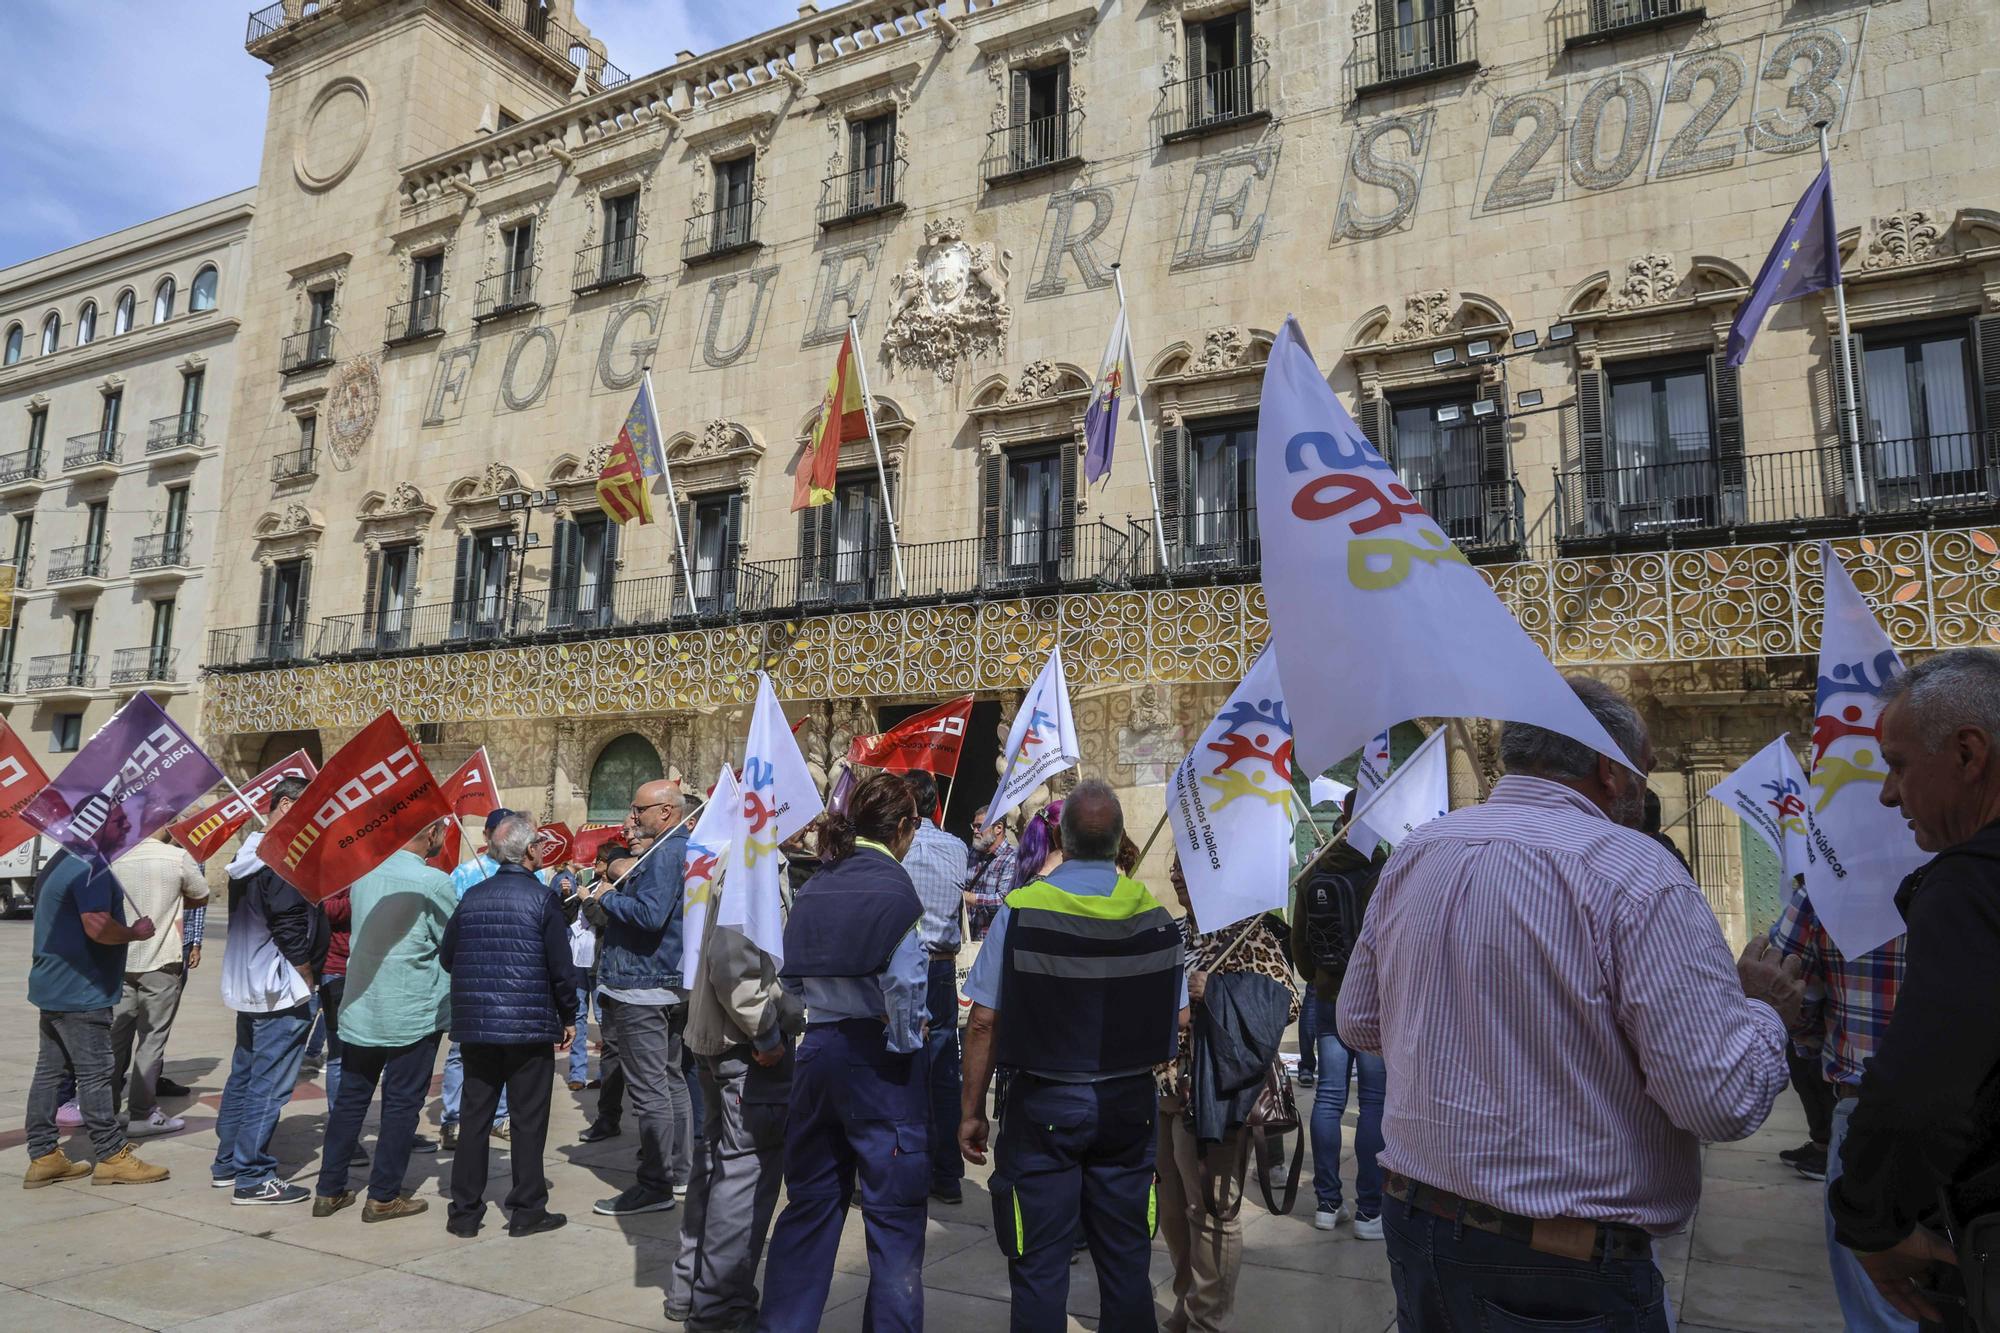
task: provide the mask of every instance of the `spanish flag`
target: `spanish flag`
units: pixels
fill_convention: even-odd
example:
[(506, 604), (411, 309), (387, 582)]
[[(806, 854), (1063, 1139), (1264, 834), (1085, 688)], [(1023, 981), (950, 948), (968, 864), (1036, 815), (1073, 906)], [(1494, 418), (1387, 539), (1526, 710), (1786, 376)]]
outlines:
[(868, 429), (853, 330), (851, 324), (823, 397), (821, 413), (808, 453), (800, 462), (796, 475), (792, 511), (796, 511), (833, 502), (841, 444), (866, 437)]
[(636, 517), (643, 525), (652, 523), (648, 490), (648, 473), (641, 459), (657, 459), (659, 455), (659, 428), (648, 378), (642, 385), (597, 482), (597, 491), (601, 508), (615, 521), (623, 525)]

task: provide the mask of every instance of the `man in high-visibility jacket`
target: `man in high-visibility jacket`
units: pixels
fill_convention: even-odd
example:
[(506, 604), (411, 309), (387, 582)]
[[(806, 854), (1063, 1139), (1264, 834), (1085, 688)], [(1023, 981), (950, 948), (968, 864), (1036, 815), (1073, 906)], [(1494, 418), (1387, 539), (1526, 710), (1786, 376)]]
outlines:
[(1065, 1326), (1070, 1260), (1079, 1216), (1096, 1267), (1101, 1297), (1100, 1327), (1110, 1331), (1156, 1327), (1149, 1268), (1157, 1211), (1154, 1195), (1155, 1093), (1151, 1069), (1173, 1057), (1188, 1003), (1180, 934), (1172, 917), (1139, 882), (1120, 874), (1113, 863), (1123, 836), (1122, 809), (1108, 784), (1089, 780), (1068, 795), (1061, 818), (1062, 864), (1044, 878), (1013, 891), (997, 915), (964, 988), (973, 1005), (965, 1038), (960, 1150), (972, 1163), (984, 1163), (990, 1129), (984, 1103), (995, 1061), (1014, 1071), (1004, 1097), (991, 1190), (998, 1238), (1009, 1260), (1015, 1330), (1059, 1329)]

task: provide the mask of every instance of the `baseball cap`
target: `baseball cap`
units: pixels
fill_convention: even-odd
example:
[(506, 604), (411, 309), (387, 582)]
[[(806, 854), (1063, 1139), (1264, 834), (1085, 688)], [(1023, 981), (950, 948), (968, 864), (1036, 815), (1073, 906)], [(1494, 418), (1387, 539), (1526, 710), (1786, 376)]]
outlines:
[(485, 833), (489, 837), (496, 831), (501, 822), (512, 816), (516, 812), (503, 808), (499, 808), (494, 810), (486, 816), (484, 827)]

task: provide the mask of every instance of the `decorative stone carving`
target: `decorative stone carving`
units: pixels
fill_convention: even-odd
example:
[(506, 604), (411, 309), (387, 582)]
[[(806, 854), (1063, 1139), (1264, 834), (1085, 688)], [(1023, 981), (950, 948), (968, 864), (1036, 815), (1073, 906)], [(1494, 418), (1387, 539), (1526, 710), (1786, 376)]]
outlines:
[(1392, 336), (1392, 342), (1401, 343), (1443, 336), (1449, 329), (1451, 320), (1450, 293), (1442, 288), (1412, 293), (1405, 298), (1405, 317)]
[(1060, 368), (1048, 360), (1037, 360), (1027, 364), (1015, 382), (1001, 398), (1002, 405), (1015, 405), (1052, 397), (1060, 391), (1064, 375)]
[(1243, 329), (1237, 326), (1226, 326), (1205, 332), (1203, 349), (1186, 367), (1184, 373), (1212, 373), (1236, 369), (1243, 365), (1250, 350), (1250, 342)]
[(285, 506), (281, 513), (273, 535), (284, 535), (303, 531), (318, 525), (311, 510), (302, 504), (292, 503)]
[(1664, 253), (1652, 253), (1630, 259), (1620, 293), (1609, 301), (1609, 308), (1615, 311), (1631, 310), (1661, 303), (1671, 299), (1680, 282), (1672, 256)]
[(343, 472), (351, 470), (357, 457), (371, 439), (380, 413), (381, 397), (378, 366), (373, 355), (351, 358), (340, 366), (329, 384), (323, 412), (327, 455), (337, 470)]
[(892, 305), (882, 345), (894, 365), (932, 370), (939, 382), (954, 381), (959, 361), (1003, 352), (1011, 313), (1005, 290), (1011, 254), (990, 242), (973, 245), (963, 239), (964, 224), (956, 217), (926, 224), (924, 245), (892, 282)]
[(1923, 262), (1946, 253), (1943, 234), (1935, 211), (1920, 208), (1901, 211), (1873, 220), (1874, 234), (1868, 245), (1868, 253), (1862, 264), (1863, 269), (1876, 270)]

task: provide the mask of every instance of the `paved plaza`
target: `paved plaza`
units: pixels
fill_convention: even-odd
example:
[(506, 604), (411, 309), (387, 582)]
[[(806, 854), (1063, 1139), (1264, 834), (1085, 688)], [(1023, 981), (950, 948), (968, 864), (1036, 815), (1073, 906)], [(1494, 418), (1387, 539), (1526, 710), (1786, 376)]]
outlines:
[[(413, 1158), (409, 1186), (433, 1203), (424, 1217), (364, 1226), (357, 1208), (317, 1221), (308, 1207), (234, 1207), (207, 1183), (213, 1126), (233, 1022), (217, 994), (224, 921), (210, 921), (211, 952), (193, 982), (169, 1048), (169, 1073), (197, 1090), (184, 1133), (140, 1143), (143, 1157), (173, 1169), (173, 1179), (159, 1186), (99, 1188), (84, 1182), (24, 1192), (11, 1184), (26, 1166), (21, 1124), (35, 1051), (35, 1018), (24, 997), (32, 930), (25, 920), (0, 925), (0, 1171), (0, 1329), (49, 1333), (115, 1328), (270, 1331), (291, 1328), (568, 1331), (663, 1328), (662, 1296), (677, 1243), (678, 1213), (615, 1220), (591, 1214), (590, 1204), (632, 1184), (633, 1135), (586, 1147), (575, 1142), (595, 1094), (558, 1089), (550, 1136), (551, 1207), (569, 1214), (570, 1227), (543, 1236), (510, 1239), (491, 1210), (481, 1237), (461, 1241), (446, 1234), (439, 1180), (451, 1154)], [(1753, 1332), (1838, 1328), (1822, 1247), (1819, 1189), (1780, 1165), (1774, 1154), (1802, 1140), (1799, 1107), (1786, 1093), (1771, 1124), (1750, 1141), (1707, 1152), (1703, 1207), (1690, 1232), (1664, 1242), (1660, 1253), (1683, 1329)], [(1291, 1217), (1269, 1217), (1258, 1203), (1246, 1204), (1245, 1262), (1234, 1326), (1245, 1330), (1377, 1333), (1394, 1326), (1394, 1304), (1383, 1246), (1313, 1230), (1309, 1189)], [(1007, 1327), (1007, 1272), (991, 1232), (984, 1168), (974, 1170), (963, 1206), (932, 1205), (926, 1252), (926, 1316), (932, 1327), (963, 1333)], [(318, 1084), (302, 1082), (279, 1127), (275, 1147), (288, 1176), (311, 1185), (327, 1106)], [(849, 1221), (823, 1327), (862, 1329), (867, 1266), (860, 1217)], [(1087, 1262), (1072, 1270), (1072, 1314), (1095, 1312), (1096, 1288)], [(1163, 1247), (1156, 1246), (1153, 1272), (1168, 1309), (1170, 1270)], [(496, 1144), (495, 1177), (508, 1171), (505, 1144)], [(79, 1131), (74, 1150), (88, 1157), (88, 1140)]]

